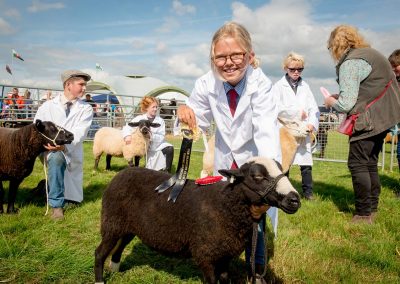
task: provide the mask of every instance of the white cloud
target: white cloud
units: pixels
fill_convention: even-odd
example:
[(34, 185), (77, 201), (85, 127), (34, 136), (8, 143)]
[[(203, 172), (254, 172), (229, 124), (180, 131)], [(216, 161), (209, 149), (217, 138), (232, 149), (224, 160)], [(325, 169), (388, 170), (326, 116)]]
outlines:
[(195, 14), (196, 10), (195, 6), (191, 5), (184, 5), (179, 1), (178, 0), (174, 0), (172, 4), (173, 8), (173, 10), (176, 14), (181, 16), (187, 14)]
[(169, 33), (179, 28), (180, 27), (180, 23), (179, 22), (176, 18), (168, 17), (166, 18), (165, 18), (163, 23), (160, 27), (156, 29), (157, 32), (162, 33)]
[(20, 13), (17, 9), (12, 8), (7, 10), (4, 13), (5, 16), (9, 18), (19, 19), (21, 18), (21, 14)]
[(208, 62), (204, 59), (208, 58), (208, 46), (204, 44), (197, 47), (192, 51), (174, 55), (165, 60), (165, 64), (169, 67), (166, 70), (170, 75), (175, 76), (179, 76), (191, 78), (196, 78), (206, 73), (209, 68)]
[(10, 24), (2, 18), (0, 16), (0, 35), (6, 35), (14, 33), (14, 30)]
[(28, 11), (32, 13), (34, 13), (44, 11), (54, 9), (61, 9), (65, 8), (64, 2), (63, 4), (62, 2), (48, 3), (42, 2), (38, 0), (33, 0), (31, 6), (28, 7)]
[(167, 50), (167, 44), (164, 42), (157, 42), (156, 45), (156, 49), (157, 53), (162, 54), (166, 52)]

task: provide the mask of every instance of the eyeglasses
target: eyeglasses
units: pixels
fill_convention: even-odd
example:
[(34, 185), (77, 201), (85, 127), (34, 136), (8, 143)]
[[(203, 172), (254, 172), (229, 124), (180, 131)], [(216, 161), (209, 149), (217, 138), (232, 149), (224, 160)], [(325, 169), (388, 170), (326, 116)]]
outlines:
[(298, 71), (299, 73), (303, 71), (305, 69), (303, 68), (288, 68), (289, 71), (292, 72)]
[(246, 53), (232, 53), (234, 54), (217, 56), (213, 58), (215, 65), (220, 66), (222, 66), (226, 64), (226, 63), (228, 57), (234, 64), (241, 64), (243, 61), (245, 57)]

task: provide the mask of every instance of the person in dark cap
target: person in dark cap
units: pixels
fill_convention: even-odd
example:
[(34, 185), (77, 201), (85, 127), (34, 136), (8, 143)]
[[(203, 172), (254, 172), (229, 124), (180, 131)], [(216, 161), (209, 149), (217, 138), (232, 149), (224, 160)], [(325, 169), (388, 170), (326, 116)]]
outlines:
[(59, 220), (64, 218), (63, 208), (66, 202), (79, 203), (83, 200), (83, 148), (82, 143), (87, 134), (92, 122), (93, 112), (92, 107), (81, 99), (85, 93), (87, 82), (91, 79), (90, 75), (78, 70), (68, 70), (62, 73), (61, 78), (63, 84), (64, 92), (50, 100), (45, 102), (39, 108), (34, 119), (39, 119), (45, 121), (51, 121), (58, 125), (63, 127), (74, 134), (74, 141), (68, 145), (59, 145), (55, 146), (50, 143), (44, 146), (47, 150), (45, 157), (48, 167), (49, 203), (52, 208), (52, 219)]

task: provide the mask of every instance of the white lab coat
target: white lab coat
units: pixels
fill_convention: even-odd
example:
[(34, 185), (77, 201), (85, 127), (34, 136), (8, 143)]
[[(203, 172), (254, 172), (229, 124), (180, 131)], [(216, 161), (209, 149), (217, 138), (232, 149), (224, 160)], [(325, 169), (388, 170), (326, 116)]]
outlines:
[[(172, 146), (172, 144), (165, 142), (165, 122), (160, 116), (156, 116), (152, 123), (158, 123), (161, 125), (157, 128), (151, 127), (151, 137), (149, 149), (147, 155), (146, 168), (157, 170), (166, 169), (166, 159), (162, 151), (166, 146)], [(123, 128), (122, 132), (123, 138), (131, 134), (134, 129), (127, 124)], [(143, 114), (135, 117), (131, 122), (137, 122), (144, 119), (148, 119), (147, 114)]]
[[(297, 88), (297, 93), (295, 94), (284, 75), (280, 80), (275, 83), (273, 87), (273, 91), (279, 98), (278, 104), (279, 110), (279, 115), (289, 119), (296, 119), (301, 120), (301, 113), (303, 109), (306, 113), (308, 117), (304, 120), (306, 124), (310, 124), (314, 126), (314, 131), (317, 131), (319, 126), (319, 116), (320, 112), (314, 97), (307, 83), (301, 80)], [(311, 143), (310, 136), (307, 136), (299, 146), (293, 162), (294, 165), (313, 165)]]
[[(271, 158), (281, 162), (281, 151), (279, 141), (279, 129), (277, 121), (278, 110), (275, 96), (271, 92), (272, 84), (260, 68), (254, 69), (249, 65), (246, 74), (246, 85), (240, 97), (234, 117), (231, 114), (226, 94), (221, 80), (210, 71), (198, 79), (192, 92), (187, 104), (192, 108), (196, 116), (198, 125), (203, 131), (207, 130), (213, 120), (217, 127), (215, 138), (214, 174), (218, 174), (218, 169), (229, 169), (234, 159), (239, 167), (248, 161), (248, 159), (255, 156), (261, 156)], [(278, 218), (277, 209), (273, 207), (267, 213), (271, 217), (275, 233), (276, 234)]]
[(66, 117), (65, 108), (61, 101), (61, 94), (51, 100), (44, 102), (42, 106), (40, 106), (35, 116), (34, 120), (51, 121), (60, 126), (63, 127), (74, 134), (74, 140), (71, 144), (65, 145), (65, 149), (64, 153), (67, 161), (67, 165), (64, 180), (65, 189), (64, 196), (66, 200), (70, 200), (80, 202), (83, 200), (83, 142), (86, 136), (92, 122), (93, 113), (92, 108), (89, 104), (78, 99), (72, 106), (68, 117)]

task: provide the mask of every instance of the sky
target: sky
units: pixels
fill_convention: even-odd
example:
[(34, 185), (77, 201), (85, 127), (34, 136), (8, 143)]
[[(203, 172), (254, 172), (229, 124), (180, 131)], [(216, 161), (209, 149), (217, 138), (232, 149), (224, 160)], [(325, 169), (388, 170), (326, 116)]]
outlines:
[[(305, 56), (305, 67), (302, 77), (310, 86), (318, 103), (323, 101), (318, 87), (323, 86), (333, 92), (338, 89), (335, 80), (335, 64), (328, 52), (326, 43), (332, 29), (339, 24), (349, 24), (357, 27), (371, 45), (387, 58), (393, 50), (400, 48), (400, 33), (399, 0), (362, 1), (342, 0), (250, 0), (246, 1), (206, 0), (152, 0), (142, 1), (120, 0), (54, 0), (0, 0), (0, 83), (7, 84), (61, 88), (60, 74), (67, 69), (79, 69), (89, 73), (97, 80), (110, 76), (141, 75), (153, 77), (183, 89), (190, 93), (197, 78), (204, 74), (210, 69), (209, 54), (211, 39), (216, 30), (228, 21), (235, 21), (244, 25), (251, 34), (255, 53), (260, 60), (264, 72), (274, 83), (283, 76), (282, 63), (284, 58), (291, 50)], [(12, 57), (12, 48), (20, 54), (24, 62)], [(13, 75), (8, 74), (5, 69), (6, 63), (11, 67)], [(96, 63), (100, 64), (104, 71), (95, 70)]]

